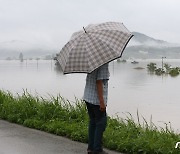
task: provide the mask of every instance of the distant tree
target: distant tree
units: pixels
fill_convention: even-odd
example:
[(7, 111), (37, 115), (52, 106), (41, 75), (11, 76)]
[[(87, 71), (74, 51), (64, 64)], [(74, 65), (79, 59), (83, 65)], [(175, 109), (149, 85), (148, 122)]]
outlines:
[(170, 75), (174, 77), (178, 75), (179, 75), (180, 71), (180, 68), (178, 67), (174, 68), (172, 68), (169, 73)]
[(161, 68), (157, 68), (156, 65), (156, 63), (151, 63), (147, 65), (147, 67), (148, 71), (149, 71), (156, 74), (157, 75), (169, 74), (170, 75), (173, 77), (174, 77), (180, 74), (180, 67), (176, 67), (172, 68), (171, 65), (167, 64), (164, 64), (164, 66), (166, 70), (164, 71), (165, 70)]
[(20, 52), (19, 59), (22, 63), (23, 61), (23, 54), (21, 53)]
[(157, 75), (161, 75), (165, 73), (165, 71), (161, 68), (157, 68), (155, 71), (156, 76)]
[(148, 71), (153, 72), (155, 71), (157, 67), (156, 68), (156, 63), (152, 63), (152, 62), (148, 64), (147, 67)]

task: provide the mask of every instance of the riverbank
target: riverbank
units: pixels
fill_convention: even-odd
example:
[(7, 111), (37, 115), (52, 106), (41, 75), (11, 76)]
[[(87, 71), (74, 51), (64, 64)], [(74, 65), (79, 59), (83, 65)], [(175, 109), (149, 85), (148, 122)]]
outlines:
[[(2, 91), (0, 91), (0, 118), (16, 123), (20, 124), (24, 126), (41, 130), (47, 132), (62, 136), (65, 136), (73, 140), (81, 142), (87, 143), (87, 135), (88, 121), (87, 112), (84, 104), (80, 100), (76, 100), (76, 102), (70, 102), (60, 96), (53, 97), (49, 100), (44, 99), (39, 96), (33, 97), (25, 91), (23, 95), (14, 96), (10, 93)], [(180, 152), (179, 149), (175, 149), (176, 142), (180, 142), (180, 136), (174, 132), (171, 128), (168, 127), (159, 129), (152, 123), (148, 124), (144, 118), (144, 125), (134, 122), (134, 121), (130, 114), (126, 119), (108, 117), (108, 126), (104, 135), (103, 143), (106, 148), (118, 151), (124, 153), (157, 153), (161, 154), (171, 153), (175, 154)], [(138, 122), (139, 121), (139, 117), (137, 113)]]

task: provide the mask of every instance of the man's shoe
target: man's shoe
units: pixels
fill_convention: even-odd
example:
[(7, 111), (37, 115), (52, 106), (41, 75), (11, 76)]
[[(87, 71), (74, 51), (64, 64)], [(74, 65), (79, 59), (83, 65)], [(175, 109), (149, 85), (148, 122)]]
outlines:
[(107, 152), (103, 150), (102, 152), (95, 152), (92, 154), (109, 154)]
[(89, 150), (87, 150), (87, 154), (94, 154), (93, 151)]

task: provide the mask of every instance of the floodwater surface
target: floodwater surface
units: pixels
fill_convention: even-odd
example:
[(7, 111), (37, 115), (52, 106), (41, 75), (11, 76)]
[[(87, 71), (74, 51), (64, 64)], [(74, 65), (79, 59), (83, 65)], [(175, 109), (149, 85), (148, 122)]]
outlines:
[[(172, 127), (175, 131), (180, 128), (179, 118), (180, 116), (180, 75), (176, 77), (172, 77), (168, 75), (159, 76), (152, 74), (148, 73), (147, 68), (146, 69), (148, 63), (153, 62), (157, 63), (157, 67), (161, 67), (161, 60), (139, 60), (139, 64), (132, 64), (130, 60), (124, 63), (115, 61), (110, 63), (109, 67), (110, 73), (109, 88), (108, 105), (107, 110), (109, 115), (113, 116), (117, 115), (124, 118), (130, 113), (131, 113), (135, 120), (137, 119), (136, 115), (138, 110), (140, 118), (144, 117), (149, 123), (152, 115), (152, 121), (158, 126), (165, 126), (165, 124), (170, 122)], [(63, 75), (59, 67), (54, 64), (54, 61), (40, 60), (29, 60), (21, 62), (17, 60), (8, 61), (4, 60), (0, 60), (0, 89), (5, 91), (9, 91), (15, 94), (19, 93), (20, 95), (25, 90), (34, 95), (39, 95), (43, 97), (48, 98), (51, 96), (55, 96), (60, 95), (67, 99), (71, 101), (75, 101), (75, 97), (82, 99), (85, 83), (86, 74), (75, 74)], [(180, 67), (180, 60), (171, 60), (165, 59), (164, 62), (169, 64), (174, 67)], [(138, 67), (141, 67), (145, 69), (134, 69)]]

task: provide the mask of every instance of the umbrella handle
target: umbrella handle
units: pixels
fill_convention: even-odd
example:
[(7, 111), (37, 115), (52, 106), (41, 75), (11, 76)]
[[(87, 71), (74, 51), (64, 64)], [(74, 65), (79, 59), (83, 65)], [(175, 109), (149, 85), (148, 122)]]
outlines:
[(87, 32), (84, 27), (83, 28), (85, 32), (86, 34)]

